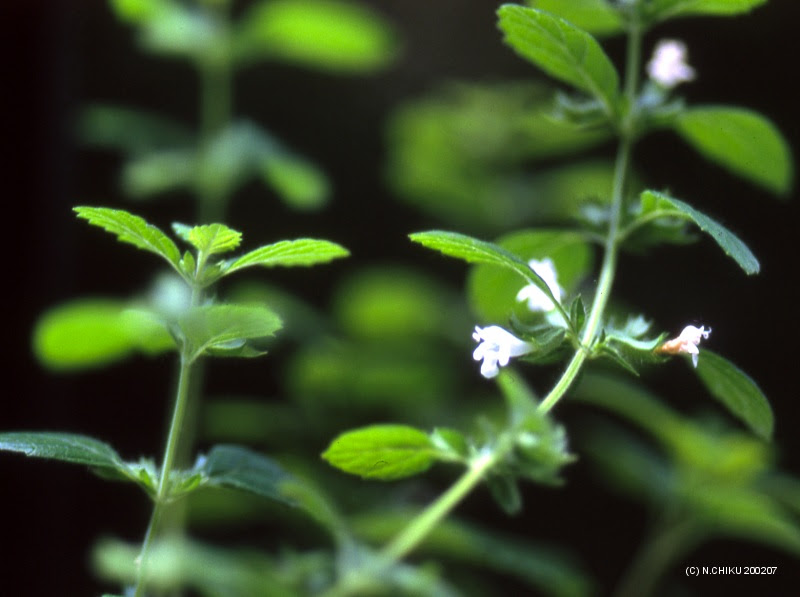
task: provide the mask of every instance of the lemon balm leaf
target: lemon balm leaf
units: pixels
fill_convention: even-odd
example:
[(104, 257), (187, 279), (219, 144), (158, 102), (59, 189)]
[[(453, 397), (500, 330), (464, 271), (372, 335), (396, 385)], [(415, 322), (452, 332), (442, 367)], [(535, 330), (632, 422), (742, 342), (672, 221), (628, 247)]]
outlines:
[(27, 456), (84, 465), (100, 469), (109, 469), (115, 471), (127, 471), (127, 468), (117, 452), (110, 445), (93, 438), (78, 434), (54, 432), (7, 432), (0, 434), (0, 450), (21, 453)]
[[(192, 359), (209, 352), (243, 349), (248, 340), (272, 336), (283, 324), (277, 314), (262, 305), (208, 305), (190, 309), (179, 318), (179, 325), (185, 346), (184, 351)], [(244, 352), (244, 356), (251, 356)]]
[(618, 34), (624, 32), (624, 22), (619, 12), (612, 7), (606, 0), (572, 0), (568, 2), (561, 0), (527, 0), (527, 5), (559, 16), (592, 35), (599, 36)]
[(236, 40), (239, 59), (248, 59), (262, 56), (333, 72), (368, 72), (384, 67), (395, 57), (397, 50), (395, 35), (378, 15), (364, 7), (351, 3), (332, 0), (274, 0), (257, 4), (244, 18)]
[(345, 432), (335, 439), (321, 456), (335, 467), (348, 473), (358, 475), (365, 478), (389, 481), (411, 476), (426, 471), (436, 460), (437, 450), (427, 434), (415, 428), (403, 425), (375, 425)]
[(232, 229), (222, 224), (215, 223), (215, 224), (196, 226), (185, 232), (187, 240), (200, 252), (204, 254), (209, 255), (227, 252), (233, 250), (238, 247), (241, 241), (242, 233)]
[(178, 263), (180, 259), (180, 254), (176, 244), (158, 228), (148, 223), (142, 218), (123, 210), (98, 207), (88, 207), (82, 206), (74, 208), (79, 218), (85, 219), (92, 225), (97, 226), (116, 236), (119, 241), (131, 244), (139, 248), (153, 253), (162, 257), (174, 268), (180, 273)]
[(349, 252), (341, 246), (328, 240), (307, 239), (285, 240), (258, 248), (228, 262), (224, 273), (228, 274), (238, 270), (256, 265), (266, 267), (282, 266), (286, 267), (295, 266), (308, 266), (328, 262), (334, 259), (348, 256)]
[(746, 13), (759, 6), (765, 4), (767, 0), (653, 0), (643, 5), (645, 15), (648, 20), (656, 22), (678, 17), (707, 15), (712, 16), (733, 16)]
[(677, 118), (674, 125), (676, 132), (702, 155), (733, 173), (769, 190), (778, 195), (785, 195), (791, 188), (793, 176), (793, 162), (789, 145), (772, 122), (756, 112), (746, 109), (721, 106), (706, 106), (687, 109)]
[(568, 21), (539, 10), (507, 4), (498, 9), (499, 27), (505, 32), (505, 41), (521, 56), (534, 64), (551, 76), (593, 96), (601, 102), (608, 114), (615, 114), (618, 93), (619, 77), (613, 64), (600, 45), (590, 34), (580, 29)]
[(78, 370), (106, 365), (123, 359), (136, 352), (148, 354), (158, 354), (176, 347), (174, 341), (162, 324), (148, 313), (129, 309), (125, 302), (105, 299), (82, 299), (59, 305), (47, 311), (37, 322), (33, 335), (33, 347), (35, 355), (44, 366), (54, 370)]
[(727, 410), (743, 422), (762, 439), (771, 440), (774, 424), (774, 419), (771, 407), (766, 397), (755, 382), (735, 365), (723, 357), (704, 348), (699, 356), (696, 373), (714, 398), (720, 401)]
[(749, 275), (755, 274), (760, 271), (760, 265), (758, 260), (746, 244), (733, 233), (715, 220), (684, 202), (655, 191), (645, 191), (642, 195), (642, 215), (646, 216), (657, 211), (663, 211), (663, 217), (681, 217), (692, 221), (703, 231), (710, 235), (725, 253), (737, 262), (740, 267)]
[(203, 462), (202, 471), (208, 478), (206, 484), (210, 486), (228, 488), (253, 494), (269, 499), (292, 505), (294, 501), (288, 498), (282, 490), (282, 485), (292, 478), (277, 462), (266, 456), (244, 447), (235, 445), (217, 445), (212, 448)]
[(412, 241), (451, 257), (458, 258), (470, 263), (493, 265), (510, 270), (516, 273), (529, 283), (536, 285), (557, 308), (567, 323), (570, 319), (544, 279), (538, 274), (520, 257), (497, 245), (458, 233), (434, 230), (426, 232), (414, 233), (409, 236)]

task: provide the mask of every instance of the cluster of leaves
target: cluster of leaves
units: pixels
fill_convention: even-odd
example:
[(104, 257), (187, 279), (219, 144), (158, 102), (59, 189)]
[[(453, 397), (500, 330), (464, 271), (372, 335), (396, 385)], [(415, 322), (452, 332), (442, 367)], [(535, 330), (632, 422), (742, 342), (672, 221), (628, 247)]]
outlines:
[(132, 198), (145, 199), (176, 189), (189, 189), (206, 201), (218, 203), (213, 213), (225, 214), (225, 204), (236, 190), (253, 177), (259, 177), (282, 200), (295, 209), (317, 209), (329, 199), (331, 191), (327, 177), (313, 162), (288, 148), (283, 142), (251, 120), (229, 121), (232, 76), (238, 71), (264, 61), (276, 61), (339, 74), (368, 73), (387, 66), (397, 54), (396, 37), (379, 17), (364, 6), (338, 0), (265, 0), (251, 4), (246, 12), (231, 23), (229, 1), (188, 3), (175, 0), (112, 0), (111, 5), (120, 20), (137, 28), (142, 48), (157, 55), (185, 60), (196, 68), (211, 95), (219, 95), (206, 110), (213, 113), (197, 136), (184, 126), (165, 117), (119, 106), (97, 105), (86, 110), (81, 123), (82, 136), (91, 145), (118, 149), (128, 157), (122, 173), (122, 188)]
[[(390, 178), (407, 199), (458, 226), (497, 233), (530, 220), (573, 219), (577, 210), (581, 215), (576, 228), (534, 228), (505, 232), (494, 244), (458, 233), (437, 230), (410, 235), (413, 242), (474, 265), (468, 278), (468, 295), (475, 314), (484, 322), (508, 323), (513, 332), (533, 347), (523, 360), (535, 363), (561, 362), (573, 350), (591, 359), (608, 358), (636, 377), (643, 367), (667, 360), (658, 350), (668, 334), (647, 335), (652, 325), (643, 315), (604, 316), (596, 333), (586, 332), (587, 312), (580, 295), (595, 292), (587, 283), (594, 269), (594, 244), (636, 252), (659, 245), (691, 243), (690, 225), (707, 234), (748, 275), (759, 273), (760, 263), (744, 242), (719, 222), (683, 200), (657, 190), (621, 191), (621, 213), (615, 217), (611, 194), (612, 164), (591, 161), (529, 173), (523, 166), (588, 149), (620, 135), (631, 144), (654, 130), (672, 130), (700, 154), (723, 168), (778, 196), (786, 195), (792, 185), (792, 158), (786, 142), (769, 119), (748, 109), (720, 105), (692, 106), (652, 81), (632, 95), (623, 91), (616, 68), (595, 37), (633, 31), (638, 35), (671, 18), (706, 15), (729, 16), (748, 12), (763, 1), (632, 2), (529, 0), (530, 8), (507, 4), (497, 11), (506, 42), (521, 56), (574, 91), (556, 93), (554, 102), (542, 88), (522, 84), (485, 87), (472, 85), (452, 86), (438, 96), (403, 107), (390, 126)], [(346, 432), (335, 439), (323, 456), (337, 468), (364, 477), (388, 480), (423, 472), (436, 460), (460, 463), (469, 469), (488, 453), (493, 455), (492, 472), (484, 479), (501, 505), (511, 513), (519, 508), (516, 478), (551, 481), (569, 460), (563, 431), (530, 400), (532, 414), (515, 424), (515, 409), (500, 430), (466, 435), (452, 428), (430, 432), (398, 425), (371, 426)], [(752, 379), (725, 358), (703, 348), (696, 374), (711, 396), (761, 439), (731, 432), (751, 450), (761, 451), (773, 433), (773, 415), (767, 399)], [(758, 483), (722, 506), (727, 523), (705, 525), (702, 538), (739, 526), (747, 538), (771, 542), (795, 552), (799, 525), (760, 494), (765, 485)], [(556, 305), (551, 315), (530, 313), (516, 298), (523, 285), (533, 284)], [(552, 259), (566, 297), (560, 302), (528, 261)], [(661, 496), (661, 503), (697, 493), (696, 485), (663, 492), (648, 478), (639, 479), (640, 488)], [(722, 500), (741, 469), (721, 473), (728, 481), (702, 487), (702, 500)], [(682, 428), (696, 430), (681, 440), (685, 452), (702, 452), (702, 446), (715, 442), (687, 421)], [(649, 416), (649, 427), (678, 418), (665, 407)], [(525, 385), (514, 375), (501, 373), (501, 390)], [(536, 446), (537, 451), (520, 466), (519, 443)], [(684, 464), (697, 479), (700, 469), (725, 467), (708, 459), (704, 465)], [(771, 461), (759, 458), (758, 475), (770, 476)], [(580, 393), (595, 397), (592, 384), (583, 383)], [(606, 240), (610, 222), (617, 217), (611, 241)], [(789, 488), (773, 499), (784, 502), (792, 492)], [(635, 449), (620, 442), (614, 454)], [(720, 453), (734, 444), (722, 439)], [(645, 424), (644, 417), (630, 417), (633, 423)], [(614, 412), (615, 408), (597, 398), (599, 404)], [(633, 402), (639, 394), (625, 394)]]
[(219, 257), (237, 248), (241, 241), (241, 233), (221, 224), (195, 226), (173, 225), (177, 236), (193, 248), (181, 254), (175, 242), (159, 229), (139, 217), (122, 210), (79, 206), (76, 211), (81, 218), (115, 235), (121, 241), (157, 255), (183, 280), (185, 286), (165, 282), (170, 298), (160, 297), (133, 307), (122, 301), (82, 301), (62, 306), (50, 312), (40, 322), (34, 335), (34, 345), (41, 358), (56, 368), (70, 369), (102, 364), (124, 357), (137, 350), (152, 354), (176, 348), (191, 362), (203, 354), (219, 356), (257, 356), (264, 353), (254, 347), (252, 341), (272, 335), (281, 326), (280, 317), (262, 304), (191, 304), (191, 292), (200, 292), (224, 277), (249, 267), (304, 266), (325, 263), (348, 254), (341, 246), (328, 241), (312, 239), (281, 241), (255, 249), (235, 258)]
[[(172, 268), (184, 285), (184, 292), (166, 308), (128, 311), (111, 304), (98, 318), (88, 313), (88, 321), (102, 323), (74, 350), (69, 334), (84, 335), (80, 320), (68, 312), (64, 319), (44, 325), (36, 338), (39, 349), (70, 365), (87, 358), (101, 360), (115, 357), (137, 346), (152, 352), (169, 349), (177, 351), (184, 368), (204, 356), (253, 357), (264, 354), (263, 342), (281, 328), (281, 318), (264, 303), (245, 303), (223, 304), (204, 297), (207, 289), (223, 277), (253, 266), (270, 267), (312, 266), (347, 256), (349, 251), (333, 242), (308, 238), (275, 242), (234, 257), (224, 257), (239, 247), (243, 234), (222, 224), (192, 226), (173, 224), (174, 233), (191, 248), (182, 254), (173, 240), (157, 227), (123, 210), (93, 207), (76, 207), (77, 216), (114, 235), (120, 241), (156, 255)], [(270, 458), (237, 445), (218, 445), (198, 457), (194, 466), (185, 470), (160, 470), (152, 459), (144, 458), (134, 462), (126, 461), (108, 444), (83, 435), (51, 432), (5, 432), (0, 435), (0, 450), (87, 466), (104, 478), (132, 482), (138, 485), (158, 504), (169, 503), (203, 488), (227, 488), (250, 493), (290, 505), (295, 505), (283, 486), (293, 478)], [(103, 335), (102, 325), (111, 330), (120, 327), (111, 340), (93, 344), (95, 334)]]
[[(416, 272), (398, 268), (358, 272), (343, 283), (334, 297), (332, 321), (283, 291), (262, 285), (239, 286), (230, 304), (194, 300), (224, 277), (252, 266), (308, 266), (348, 254), (333, 242), (310, 239), (281, 241), (232, 257), (242, 234), (221, 224), (173, 225), (175, 236), (191, 248), (183, 252), (163, 231), (124, 211), (81, 207), (77, 215), (138, 248), (158, 255), (175, 274), (148, 301), (75, 303), (50, 312), (36, 331), (37, 354), (54, 368), (100, 365), (135, 352), (177, 351), (189, 364), (202, 356), (259, 356), (280, 325), (304, 342), (285, 370), (289, 403), (230, 396), (211, 402), (203, 417), (203, 439), (218, 442), (188, 468), (171, 472), (167, 500), (188, 499), (193, 524), (265, 515), (248, 506), (248, 494), (278, 504), (275, 519), (292, 526), (295, 516), (313, 519), (330, 536), (334, 549), (272, 555), (224, 550), (188, 541), (168, 540), (154, 544), (147, 586), (166, 592), (188, 586), (202, 595), (293, 595), (318, 592), (356, 573), (365, 593), (457, 595), (475, 576), (441, 575), (440, 560), (448, 563), (447, 571), (481, 567), (512, 576), (539, 592), (566, 597), (590, 594), (592, 587), (582, 569), (565, 554), (453, 519), (439, 522), (417, 545), (419, 565), (389, 561), (372, 547), (397, 537), (420, 512), (405, 504), (388, 511), (385, 490), (366, 483), (355, 493), (351, 482), (302, 459), (321, 437), (336, 436), (321, 456), (336, 469), (373, 481), (395, 481), (423, 474), (437, 462), (478, 472), (502, 510), (514, 514), (523, 506), (518, 482), (559, 484), (563, 467), (574, 460), (565, 429), (552, 418), (521, 375), (508, 368), (497, 377), (505, 408), (487, 402), (487, 391), (453, 374), (470, 321), (453, 290)], [(688, 106), (665, 90), (646, 84), (633, 102), (621, 92), (618, 72), (595, 38), (653, 26), (677, 16), (742, 14), (765, 0), (652, 0), (648, 2), (529, 0), (530, 8), (507, 4), (497, 12), (509, 46), (579, 96), (524, 84), (454, 87), (438, 97), (401, 109), (391, 126), (391, 178), (406, 197), (455, 225), (500, 235), (494, 243), (439, 230), (410, 235), (413, 242), (471, 264), (466, 295), (479, 321), (505, 323), (534, 348), (522, 359), (533, 364), (559, 363), (572, 353), (584, 355), (595, 371), (614, 363), (632, 375), (667, 358), (656, 350), (665, 339), (643, 315), (629, 315), (615, 303), (594, 334), (582, 296), (591, 296), (596, 244), (603, 244), (611, 218), (612, 163), (589, 159), (532, 173), (522, 168), (595, 147), (621, 133), (633, 140), (660, 128), (674, 131), (702, 155), (771, 192), (786, 193), (792, 181), (791, 158), (785, 142), (767, 118), (739, 107)], [(732, 363), (704, 348), (696, 372), (707, 391), (756, 435), (708, 427), (675, 414), (629, 379), (588, 372), (571, 395), (641, 427), (655, 440), (660, 452), (615, 430), (590, 437), (592, 459), (619, 488), (677, 515), (692, 529), (692, 541), (725, 532), (800, 553), (796, 508), (797, 481), (775, 472), (769, 446), (774, 416), (759, 386)], [(114, 0), (117, 15), (138, 27), (145, 49), (190, 60), (202, 72), (229, 72), (266, 57), (339, 72), (375, 69), (391, 57), (395, 44), (373, 18), (349, 2), (282, 0), (257, 2), (233, 25), (218, 11), (226, 2), (188, 4), (170, 0)], [(181, 186), (227, 198), (249, 175), (260, 174), (284, 199), (301, 208), (320, 205), (329, 187), (317, 169), (250, 122), (230, 123), (199, 144), (190, 133), (160, 119), (119, 108), (99, 107), (87, 113), (83, 128), (90, 142), (121, 147), (130, 157), (123, 176), (128, 192), (141, 197)], [(705, 213), (661, 191), (626, 192), (613, 247), (636, 251), (666, 243), (690, 243), (690, 225), (709, 235), (748, 275), (759, 272), (759, 261), (737, 236)], [(0, 433), (0, 449), (87, 466), (104, 478), (133, 482), (157, 500), (161, 476), (153, 460), (125, 461), (110, 445), (74, 433)], [(105, 541), (94, 554), (100, 576), (127, 584), (137, 580), (139, 547)], [(533, 284), (554, 302), (553, 314), (531, 313), (516, 298), (521, 286)], [(561, 301), (528, 262), (551, 258), (564, 293)], [(285, 465), (229, 441), (264, 442), (290, 454)], [(564, 222), (559, 227), (520, 227), (544, 219)], [(405, 423), (373, 423), (388, 416)], [(356, 420), (370, 423), (342, 432)]]
[[(665, 536), (678, 534), (679, 540), (687, 550), (712, 537), (727, 537), (762, 543), (795, 555), (800, 554), (800, 526), (797, 519), (797, 492), (800, 482), (776, 469), (774, 448), (760, 438), (732, 429), (716, 417), (693, 420), (679, 414), (634, 381), (605, 373), (593, 373), (583, 378), (572, 394), (578, 402), (596, 407), (634, 425), (646, 434), (645, 438), (635, 436), (618, 425), (596, 420), (592, 432), (582, 439), (588, 447), (586, 454), (609, 485), (623, 494), (646, 503), (654, 512), (653, 545)], [(710, 371), (727, 365), (716, 355), (705, 350), (698, 367), (705, 378)], [(753, 386), (749, 379), (738, 379), (741, 404), (758, 404), (748, 400), (747, 394)], [(761, 412), (765, 425), (771, 422), (771, 412)], [(760, 417), (754, 412), (749, 417), (755, 421)]]

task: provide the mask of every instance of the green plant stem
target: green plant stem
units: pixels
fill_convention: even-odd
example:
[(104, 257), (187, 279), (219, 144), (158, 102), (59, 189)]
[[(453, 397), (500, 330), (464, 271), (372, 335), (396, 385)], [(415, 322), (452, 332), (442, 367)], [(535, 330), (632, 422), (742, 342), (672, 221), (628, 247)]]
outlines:
[(163, 460), (159, 475), (159, 480), (156, 494), (154, 498), (154, 505), (139, 557), (137, 579), (134, 597), (139, 597), (143, 595), (148, 554), (154, 537), (168, 501), (170, 476), (174, 463), (188, 400), (192, 363), (182, 355), (176, 397)]
[(432, 529), (483, 479), (487, 471), (491, 469), (497, 461), (500, 455), (497, 450), (480, 454), (460, 478), (437, 500), (417, 517), (381, 551), (381, 556), (391, 561), (398, 561), (407, 555), (428, 533)]
[[(619, 127), (620, 141), (616, 159), (609, 224), (604, 246), (604, 255), (597, 289), (581, 340), (581, 346), (575, 353), (561, 377), (539, 405), (540, 412), (549, 412), (565, 394), (580, 371), (599, 330), (615, 277), (618, 251), (620, 223), (625, 201), (625, 190), (633, 144), (635, 139), (636, 113), (635, 104), (641, 48), (641, 30), (635, 22), (629, 31), (627, 53), (625, 95), (629, 108)], [(499, 442), (492, 452), (481, 454), (454, 484), (407, 525), (380, 553), (380, 565), (382, 569), (401, 559), (409, 553), (480, 483), (495, 464), (503, 459), (508, 451), (513, 448), (515, 438), (506, 434), (504, 442)], [(352, 594), (365, 587), (369, 581), (363, 574), (356, 573), (347, 576), (324, 595), (331, 597)]]
[[(226, 2), (210, 3), (208, 9), (212, 14), (216, 27), (220, 31), (218, 44), (214, 46), (213, 53), (197, 63), (200, 82), (200, 137), (201, 151), (207, 151), (222, 131), (229, 126), (232, 118), (233, 90), (233, 75), (229, 8)], [(202, 184), (196, 189), (198, 201), (197, 206), (197, 219), (200, 224), (219, 222), (224, 219), (226, 208), (226, 197), (212, 185)]]
[[(472, 461), (471, 465), (453, 485), (409, 524), (404, 530), (382, 549), (373, 568), (366, 575), (359, 570), (345, 576), (335, 587), (324, 593), (324, 597), (339, 597), (358, 593), (369, 587), (372, 578), (378, 575), (386, 568), (403, 558), (419, 544), (449, 513), (453, 508), (481, 482), (485, 475), (503, 455), (504, 451), (496, 449), (482, 453)], [(508, 450), (512, 446), (509, 441)]]
[(604, 254), (599, 281), (592, 305), (581, 340), (582, 347), (574, 355), (560, 379), (540, 404), (539, 411), (549, 412), (564, 395), (574, 380), (587, 357), (587, 350), (593, 345), (608, 303), (616, 273), (621, 219), (625, 203), (625, 190), (630, 164), (630, 158), (635, 138), (635, 131), (637, 111), (635, 106), (641, 55), (641, 30), (638, 23), (633, 22), (628, 34), (625, 87), (625, 98), (628, 105), (628, 110), (619, 127), (620, 140), (615, 165), (608, 229), (604, 246)]

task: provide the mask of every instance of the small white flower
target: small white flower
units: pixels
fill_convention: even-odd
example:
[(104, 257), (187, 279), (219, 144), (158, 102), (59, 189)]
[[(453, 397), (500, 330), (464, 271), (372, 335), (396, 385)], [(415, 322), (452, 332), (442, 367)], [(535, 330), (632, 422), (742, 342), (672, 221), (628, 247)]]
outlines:
[(655, 48), (652, 59), (647, 66), (647, 72), (652, 80), (663, 87), (670, 89), (681, 83), (691, 81), (695, 78), (695, 70), (686, 63), (687, 47), (683, 42), (676, 40), (661, 40)]
[(665, 342), (658, 350), (658, 352), (669, 354), (676, 354), (685, 353), (691, 355), (693, 366), (697, 367), (699, 352), (698, 346), (702, 339), (707, 339), (711, 332), (711, 328), (706, 328), (702, 325), (700, 328), (690, 325), (685, 327), (677, 338)]
[[(522, 288), (516, 295), (516, 301), (527, 301), (528, 310), (547, 312), (552, 311), (555, 307), (553, 302), (539, 287), (534, 284), (529, 284)], [(561, 301), (562, 291), (557, 281), (557, 273), (553, 262), (549, 257), (542, 260), (533, 259), (529, 261), (529, 267), (544, 280), (556, 300)]]
[(503, 328), (494, 325), (483, 328), (476, 326), (472, 337), (479, 344), (472, 354), (475, 361), (483, 360), (481, 367), (481, 374), (487, 378), (494, 378), (499, 372), (499, 366), (507, 366), (511, 358), (527, 354), (533, 350), (535, 346), (518, 338)]

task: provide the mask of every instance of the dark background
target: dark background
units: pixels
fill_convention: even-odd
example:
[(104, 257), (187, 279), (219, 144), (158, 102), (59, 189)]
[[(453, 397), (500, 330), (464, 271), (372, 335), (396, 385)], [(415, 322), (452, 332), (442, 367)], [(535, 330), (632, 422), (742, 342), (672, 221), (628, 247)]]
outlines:
[[(128, 296), (150, 280), (149, 261), (88, 231), (69, 211), (74, 204), (121, 206), (151, 216), (163, 226), (190, 213), (190, 204), (179, 196), (138, 208), (122, 199), (117, 186), (119, 158), (78, 147), (71, 128), (77, 111), (87, 102), (101, 101), (142, 107), (166, 114), (191, 125), (196, 122), (194, 73), (184, 64), (139, 52), (132, 30), (117, 23), (102, 1), (33, 0), (2, 3), (4, 180), (5, 304), (1, 430), (50, 429), (86, 433), (111, 442), (126, 457), (160, 453), (172, 361), (138, 359), (96, 372), (60, 376), (42, 370), (30, 354), (30, 332), (38, 314), (51, 305), (79, 295)], [(321, 306), (345, 268), (387, 261), (424, 265), (455, 284), (462, 284), (463, 269), (425, 256), (406, 242), (406, 233), (440, 224), (396, 200), (381, 177), (384, 156), (383, 123), (393, 107), (453, 79), (490, 82), (538, 75), (503, 45), (492, 14), (499, 3), (455, 0), (413, 1), (388, 0), (372, 4), (398, 27), (405, 49), (399, 63), (375, 76), (338, 77), (271, 63), (254, 67), (237, 78), (235, 113), (257, 116), (259, 122), (316, 161), (333, 177), (337, 196), (321, 213), (297, 215), (249, 188), (234, 200), (229, 224), (263, 240), (301, 235), (329, 237), (352, 248), (352, 261), (314, 272), (312, 294)], [(710, 243), (622, 261), (618, 293), (676, 332), (689, 320), (713, 326), (711, 346), (747, 370), (769, 397), (775, 410), (779, 461), (784, 468), (800, 474), (795, 372), (797, 365), (797, 196), (782, 202), (696, 157), (679, 141), (665, 133), (646, 140), (636, 158), (655, 188), (667, 186), (739, 232), (762, 262), (762, 275), (747, 278)], [(106, 483), (77, 468), (1, 455), (3, 556), (0, 560), (0, 595), (81, 595), (101, 593), (89, 570), (86, 555), (98, 535), (139, 539), (150, 510), (143, 497), (127, 486)], [(772, 118), (798, 151), (800, 136), (795, 81), (800, 47), (796, 30), (800, 4), (787, 0), (773, 0), (748, 18), (672, 22), (650, 37), (677, 36), (687, 41), (699, 79), (681, 91), (691, 102), (722, 102), (752, 107)], [(561, 491), (527, 488), (528, 508), (519, 519), (505, 520), (480, 491), (469, 498), (462, 511), (506, 529), (536, 528), (536, 538), (572, 546), (606, 588), (613, 584), (634, 551), (648, 516), (643, 508), (602, 490), (579, 463)], [(780, 580), (800, 580), (795, 559), (758, 545), (719, 540), (702, 548), (687, 565), (779, 565), (780, 579), (697, 579), (697, 593), (744, 594), (771, 589)], [(690, 377), (671, 365), (653, 383), (684, 407), (704, 397)], [(623, 46), (612, 41), (609, 52), (618, 59)], [(261, 370), (265, 386), (274, 391), (275, 382)], [(567, 422), (576, 409), (565, 406)], [(296, 285), (306, 278), (288, 277)]]

